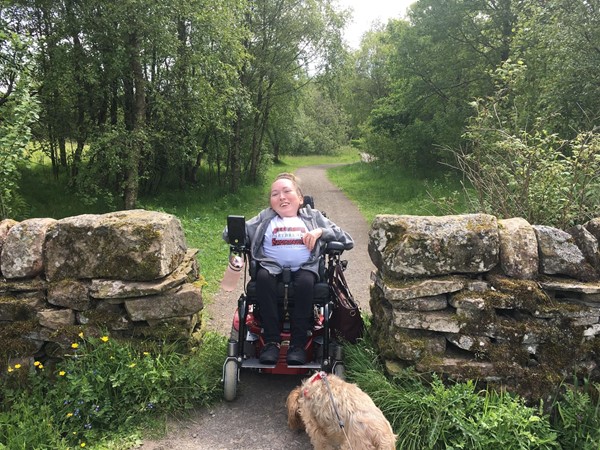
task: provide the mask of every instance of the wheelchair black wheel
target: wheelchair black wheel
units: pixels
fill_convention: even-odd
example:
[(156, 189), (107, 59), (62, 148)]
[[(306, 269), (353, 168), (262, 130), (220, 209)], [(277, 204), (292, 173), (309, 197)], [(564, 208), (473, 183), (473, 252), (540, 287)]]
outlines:
[(226, 362), (224, 367), (223, 380), (224, 399), (227, 401), (232, 401), (236, 398), (237, 394), (238, 372), (238, 366), (237, 361), (232, 359)]
[(345, 367), (343, 363), (338, 363), (334, 365), (332, 373), (342, 379), (345, 379)]
[(232, 325), (230, 333), (230, 339), (231, 339), (237, 342), (239, 338), (239, 334), (238, 329), (237, 331), (233, 325)]

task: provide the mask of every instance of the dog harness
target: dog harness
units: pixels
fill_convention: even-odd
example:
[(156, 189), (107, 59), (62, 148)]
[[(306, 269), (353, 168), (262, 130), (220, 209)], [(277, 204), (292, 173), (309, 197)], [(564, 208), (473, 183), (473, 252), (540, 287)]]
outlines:
[[(315, 383), (317, 381), (322, 381), (325, 385), (329, 395), (331, 402), (333, 410), (336, 416), (340, 427), (346, 439), (350, 449), (352, 450), (352, 448), (344, 427), (344, 422), (341, 417), (337, 408), (331, 389), (326, 372), (322, 371), (316, 373), (311, 382), (311, 383)], [(308, 398), (308, 393), (306, 388), (303, 393), (304, 398)]]

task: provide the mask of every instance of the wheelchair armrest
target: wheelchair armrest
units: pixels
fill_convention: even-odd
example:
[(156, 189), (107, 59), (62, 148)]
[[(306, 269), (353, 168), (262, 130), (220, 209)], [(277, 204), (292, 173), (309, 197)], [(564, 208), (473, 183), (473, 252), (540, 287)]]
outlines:
[(340, 242), (336, 241), (330, 241), (332, 242), (328, 242), (325, 249), (325, 253), (332, 255), (339, 255), (344, 252), (343, 251), (352, 249), (353, 248), (353, 244), (344, 244)]
[(254, 260), (250, 260), (248, 267), (249, 271), (249, 275), (252, 280), (253, 280), (256, 278), (258, 267), (257, 262)]

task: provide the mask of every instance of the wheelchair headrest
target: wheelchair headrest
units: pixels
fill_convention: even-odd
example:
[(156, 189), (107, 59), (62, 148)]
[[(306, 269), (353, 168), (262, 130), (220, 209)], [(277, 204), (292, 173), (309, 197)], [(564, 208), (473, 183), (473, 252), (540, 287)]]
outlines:
[(304, 195), (303, 200), (303, 206), (309, 205), (313, 210), (314, 208), (314, 200), (312, 196), (308, 195)]

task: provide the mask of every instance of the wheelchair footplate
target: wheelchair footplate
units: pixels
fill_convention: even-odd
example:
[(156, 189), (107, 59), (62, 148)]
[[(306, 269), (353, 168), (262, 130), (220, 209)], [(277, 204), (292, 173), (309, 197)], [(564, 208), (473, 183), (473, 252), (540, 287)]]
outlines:
[(279, 357), (277, 362), (273, 364), (264, 364), (260, 362), (258, 357), (252, 356), (247, 356), (242, 359), (240, 367), (242, 368), (257, 369), (267, 373), (282, 374), (304, 374), (311, 370), (323, 370), (322, 363), (316, 360), (308, 361), (304, 364), (298, 365), (288, 365), (287, 360), (287, 352), (289, 345), (286, 340), (281, 346)]
[(310, 370), (321, 370), (322, 368), (320, 363), (316, 362), (308, 362), (304, 364), (300, 365), (288, 365), (284, 359), (283, 364), (280, 362), (273, 364), (261, 364), (258, 358), (247, 358), (242, 361), (241, 366), (242, 368), (257, 369), (268, 369), (275, 370), (278, 366), (283, 370), (287, 369), (290, 370), (298, 369), (303, 371)]

